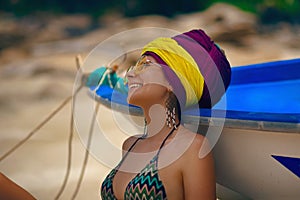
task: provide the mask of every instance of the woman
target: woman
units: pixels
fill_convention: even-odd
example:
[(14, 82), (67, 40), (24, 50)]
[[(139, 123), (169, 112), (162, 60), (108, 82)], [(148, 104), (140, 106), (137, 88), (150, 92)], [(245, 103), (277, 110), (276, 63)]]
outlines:
[(203, 135), (193, 133), (181, 125), (181, 110), (197, 105), (209, 108), (219, 101), (229, 84), (231, 74), (230, 65), (224, 54), (202, 30), (194, 30), (171, 38), (158, 38), (146, 45), (136, 65), (130, 68), (125, 76), (128, 81), (128, 103), (141, 107), (145, 118), (145, 133), (141, 136), (132, 136), (125, 141), (122, 148), (124, 153), (121, 162), (111, 171), (102, 184), (101, 189), (102, 200), (111, 199), (204, 199), (216, 199), (216, 194), (213, 156), (211, 151), (203, 157), (199, 156), (199, 149), (210, 149), (209, 142), (203, 142), (207, 139)]
[(0, 199), (11, 200), (34, 200), (35, 198), (27, 191), (18, 185), (10, 179), (0, 172)]
[[(202, 30), (193, 30), (171, 38), (158, 38), (144, 47), (141, 57), (135, 66), (130, 68), (126, 75), (128, 82), (128, 102), (143, 109), (145, 118), (145, 133), (140, 137), (130, 137), (123, 144), (123, 157), (120, 163), (111, 171), (102, 184), (101, 189), (101, 196), (103, 200), (110, 199), (172, 199), (193, 199), (216, 199), (215, 179), (213, 158), (211, 152), (199, 157), (199, 150), (211, 149), (205, 137), (200, 134), (193, 133), (181, 125), (181, 109), (185, 109), (195, 105), (208, 108), (212, 107), (222, 96), (229, 85), (231, 73), (230, 66), (224, 54)], [(35, 199), (31, 194), (0, 173), (0, 199)]]

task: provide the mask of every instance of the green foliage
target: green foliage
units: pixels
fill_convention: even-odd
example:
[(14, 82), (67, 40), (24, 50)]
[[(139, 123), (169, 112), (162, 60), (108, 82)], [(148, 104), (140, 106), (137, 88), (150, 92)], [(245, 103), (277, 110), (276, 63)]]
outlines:
[(15, 14), (17, 16), (22, 16), (37, 13), (42, 11), (54, 13), (87, 13), (95, 17), (101, 16), (103, 14), (108, 13), (113, 10), (119, 12), (125, 16), (130, 17), (151, 14), (157, 14), (171, 17), (177, 14), (190, 12), (201, 11), (207, 8), (214, 3), (219, 2), (229, 3), (247, 11), (257, 14), (263, 23), (275, 23), (279, 21), (300, 22), (300, 0), (220, 0), (141, 0), (62, 0), (0, 0), (0, 11), (10, 12)]
[(78, 13), (87, 13), (93, 16), (99, 16), (104, 13), (106, 10), (117, 6), (119, 2), (118, 0), (111, 0), (107, 1), (99, 0), (101, 1), (89, 0), (32, 0), (2, 0), (0, 3), (0, 10), (7, 12), (13, 12), (17, 16), (22, 16), (26, 15), (33, 14), (44, 11), (54, 13), (71, 13), (69, 14)]
[(152, 1), (146, 0), (123, 0), (123, 7), (122, 5), (123, 13), (127, 16), (135, 16), (149, 14), (158, 14), (166, 16), (171, 17), (177, 14), (191, 12), (195, 11), (202, 10), (205, 8), (209, 1), (210, 0), (188, 0), (190, 1), (184, 0), (150, 0)]
[(300, 23), (300, 1), (298, 0), (243, 0), (238, 0), (240, 1), (232, 0), (213, 0), (209, 2), (211, 3), (222, 2), (231, 4), (236, 6), (245, 11), (251, 12), (257, 14), (260, 19), (262, 23), (276, 23), (281, 21), (285, 21), (295, 23)]

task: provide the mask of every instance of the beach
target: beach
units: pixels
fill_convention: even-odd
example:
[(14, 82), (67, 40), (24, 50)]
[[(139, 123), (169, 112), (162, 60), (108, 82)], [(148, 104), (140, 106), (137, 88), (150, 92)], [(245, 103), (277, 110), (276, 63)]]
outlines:
[[(275, 27), (268, 27), (264, 29), (259, 29), (255, 16), (224, 6), (223, 22), (218, 22), (214, 18), (216, 11), (212, 9), (204, 12), (181, 15), (174, 19), (169, 19), (159, 16), (148, 16), (130, 19), (126, 19), (119, 16), (109, 17), (103, 17), (101, 22), (104, 26), (75, 37), (63, 37), (50, 40), (48, 36), (37, 36), (27, 40), (26, 44), (11, 47), (3, 50), (1, 54), (0, 85), (0, 157), (25, 137), (67, 98), (73, 94), (77, 72), (75, 57), (80, 54), (84, 60), (97, 45), (114, 35), (137, 28), (154, 27), (160, 27), (180, 32), (189, 30), (193, 28), (203, 28), (224, 49), (232, 67), (271, 61), (299, 58), (300, 50), (299, 27), (288, 24), (280, 24)], [(70, 124), (72, 103), (70, 102), (33, 135), (30, 139), (14, 152), (0, 162), (0, 171), (30, 192), (38, 199), (46, 200), (55, 198), (62, 184), (66, 172), (68, 156), (68, 142), (70, 131)], [(97, 155), (90, 154), (79, 192), (76, 199), (100, 199), (100, 184), (110, 170), (109, 166), (99, 160)], [(69, 180), (60, 199), (70, 199), (76, 188), (80, 174), (86, 149), (81, 140), (75, 124), (72, 146), (72, 163)], [(99, 120), (106, 135), (115, 147), (121, 148), (122, 143), (128, 136), (120, 130), (110, 109), (100, 105)], [(104, 55), (97, 57), (98, 67), (107, 63), (107, 56)], [(92, 100), (87, 98), (87, 100), (83, 99), (77, 105), (75, 100), (74, 106), (83, 107), (85, 103), (89, 104)], [(122, 38), (131, 43), (139, 43), (139, 37)], [(88, 96), (86, 87), (82, 91)], [(81, 19), (85, 22), (83, 18), (76, 16), (76, 20)], [(86, 124), (90, 123), (88, 115)], [(88, 113), (82, 112), (83, 117)]]

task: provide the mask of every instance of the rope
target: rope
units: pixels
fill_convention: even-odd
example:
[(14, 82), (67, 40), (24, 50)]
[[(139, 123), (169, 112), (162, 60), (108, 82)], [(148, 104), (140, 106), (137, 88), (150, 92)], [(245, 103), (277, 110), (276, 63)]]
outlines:
[[(27, 134), (27, 136), (19, 142), (4, 154), (0, 158), (0, 162), (10, 155), (20, 147), (26, 142), (39, 130), (57, 114), (70, 100), (74, 99), (74, 104), (72, 104), (71, 112), (70, 127), (68, 142), (68, 156), (67, 167), (66, 171), (62, 185), (55, 198), (55, 200), (59, 199), (65, 189), (70, 175), (72, 159), (72, 141), (74, 134), (74, 116), (75, 98), (77, 94), (82, 88), (85, 85), (83, 84), (75, 90), (74, 94), (68, 97), (41, 122)], [(75, 190), (72, 196), (72, 200), (75, 199), (79, 191), (84, 175), (88, 161), (89, 152), (88, 149), (90, 148), (91, 144), (94, 126), (95, 121), (97, 116), (100, 104), (97, 102), (96, 107), (95, 112), (94, 112), (89, 132), (87, 145), (81, 171), (77, 185)], [(77, 63), (77, 68), (81, 73), (81, 57), (77, 55), (76, 59)], [(109, 71), (108, 69), (104, 74), (97, 87), (98, 90), (104, 80), (105, 76)], [(127, 56), (126, 54), (124, 60), (125, 60)]]
[[(26, 137), (19, 142), (9, 150), (3, 155), (0, 158), (0, 162), (2, 161), (11, 154), (15, 151), (26, 142), (39, 130), (49, 121), (67, 104), (73, 97), (73, 95), (72, 95), (68, 97), (55, 109), (41, 122), (31, 131), (28, 133)], [(81, 86), (74, 92), (76, 93), (83, 87)]]
[(77, 185), (75, 190), (73, 194), (71, 199), (74, 200), (76, 197), (79, 191), (84, 175), (85, 171), (88, 161), (89, 151), (88, 151), (91, 145), (92, 138), (94, 127), (94, 123), (95, 123), (98, 112), (100, 105), (98, 102), (96, 105), (95, 112), (94, 112), (90, 127), (88, 138), (87, 145), (86, 149), (83, 163), (79, 179), (77, 183)]
[[(62, 194), (65, 189), (70, 175), (72, 162), (72, 142), (74, 134), (74, 114), (75, 102), (77, 94), (79, 91), (79, 90), (75, 92), (73, 96), (73, 103), (71, 109), (71, 113), (69, 131), (68, 145), (68, 149), (67, 158), (68, 158), (67, 162), (67, 166), (64, 178), (62, 185), (59, 190), (56, 196), (55, 195), (55, 200), (58, 200)], [(76, 67), (78, 72), (81, 73), (82, 73), (82, 67), (81, 69), (82, 63), (82, 59), (80, 55), (77, 55), (75, 59), (76, 59)], [(82, 83), (81, 88), (83, 87), (84, 83)]]
[[(74, 132), (74, 128), (73, 130), (74, 124), (74, 108), (75, 104), (72, 104), (71, 112), (70, 123), (70, 127), (69, 125), (70, 131), (69, 129), (68, 147), (68, 151), (67, 156), (68, 160), (67, 162), (67, 166), (64, 178), (63, 183), (55, 198), (55, 200), (58, 200), (62, 194), (65, 189), (67, 182), (68, 181), (71, 169), (72, 161), (72, 143)], [(76, 96), (79, 91), (79, 90), (75, 92), (73, 96), (73, 102), (75, 102), (75, 100)], [(81, 87), (82, 89), (82, 86)]]
[[(71, 199), (74, 200), (76, 197), (79, 191), (84, 175), (86, 167), (88, 162), (89, 150), (91, 144), (92, 138), (93, 133), (94, 125), (96, 119), (100, 104), (98, 102), (96, 105), (95, 111), (94, 111), (90, 127), (88, 138), (87, 145), (85, 153), (84, 160), (82, 166), (81, 171), (77, 185)], [(98, 90), (105, 79), (106, 75), (110, 73), (112, 71), (108, 68), (106, 68), (106, 70), (102, 76), (97, 86), (93, 91), (95, 94), (97, 90)]]

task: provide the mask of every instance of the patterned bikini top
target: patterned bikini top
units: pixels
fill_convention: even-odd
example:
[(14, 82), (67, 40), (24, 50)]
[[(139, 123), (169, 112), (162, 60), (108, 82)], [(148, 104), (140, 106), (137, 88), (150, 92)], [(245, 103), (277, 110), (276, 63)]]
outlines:
[[(165, 143), (167, 139), (173, 132), (175, 129), (174, 127), (171, 131), (163, 141), (157, 153), (153, 158), (128, 184), (125, 190), (124, 197), (125, 200), (167, 200), (166, 192), (163, 184), (159, 177), (158, 170), (158, 157), (161, 149)], [(114, 195), (113, 188), (113, 180), (120, 166), (125, 159), (128, 154), (132, 149), (135, 145), (141, 138), (138, 138), (131, 146), (128, 151), (117, 166), (107, 176), (102, 184), (101, 189), (101, 196), (102, 200), (118, 200)]]

